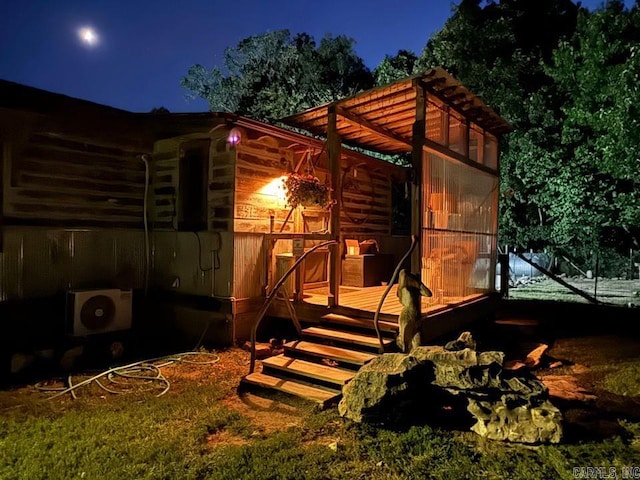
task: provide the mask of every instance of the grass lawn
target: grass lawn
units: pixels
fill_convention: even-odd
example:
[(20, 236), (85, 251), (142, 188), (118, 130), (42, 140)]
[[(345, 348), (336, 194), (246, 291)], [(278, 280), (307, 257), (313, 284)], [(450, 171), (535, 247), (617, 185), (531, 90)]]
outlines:
[[(157, 398), (154, 392), (133, 392), (117, 395), (110, 394), (93, 385), (76, 389), (76, 400), (67, 394), (48, 400), (51, 395), (30, 385), (0, 391), (0, 479), (12, 480), (99, 479), (231, 479), (350, 479), (573, 479), (575, 467), (616, 467), (619, 477), (624, 466), (640, 467), (640, 424), (617, 418), (618, 428), (614, 434), (588, 439), (573, 438), (560, 445), (527, 446), (486, 440), (471, 432), (452, 431), (423, 425), (397, 431), (353, 423), (340, 417), (336, 408), (320, 411), (305, 403), (249, 394), (237, 395), (239, 378), (248, 372), (248, 352), (235, 348), (216, 352), (220, 361), (207, 364), (174, 363), (162, 369), (171, 389)], [(602, 377), (601, 386), (616, 378)]]

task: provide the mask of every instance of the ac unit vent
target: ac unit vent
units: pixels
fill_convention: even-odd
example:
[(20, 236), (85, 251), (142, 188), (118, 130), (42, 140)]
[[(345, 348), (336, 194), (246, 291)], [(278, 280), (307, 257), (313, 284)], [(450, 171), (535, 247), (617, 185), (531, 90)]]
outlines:
[(95, 289), (91, 290), (74, 290), (68, 292), (67, 303), (67, 309), (68, 333), (73, 336), (84, 336), (130, 329), (132, 320), (132, 291), (116, 289)]

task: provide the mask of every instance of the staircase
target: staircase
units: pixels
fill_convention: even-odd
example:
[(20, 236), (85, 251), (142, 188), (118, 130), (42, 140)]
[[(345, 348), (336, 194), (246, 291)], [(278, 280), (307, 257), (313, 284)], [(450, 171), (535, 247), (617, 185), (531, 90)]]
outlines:
[[(321, 317), (320, 323), (302, 329), (302, 339), (286, 343), (282, 354), (264, 359), (260, 362), (261, 366), (241, 380), (241, 388), (256, 393), (267, 390), (280, 392), (314, 402), (322, 408), (336, 404), (341, 397), (343, 385), (351, 380), (360, 367), (379, 355), (380, 344), (371, 318), (361, 318), (330, 313)], [(394, 339), (398, 329), (398, 323), (380, 320), (379, 325), (385, 351), (396, 351)]]

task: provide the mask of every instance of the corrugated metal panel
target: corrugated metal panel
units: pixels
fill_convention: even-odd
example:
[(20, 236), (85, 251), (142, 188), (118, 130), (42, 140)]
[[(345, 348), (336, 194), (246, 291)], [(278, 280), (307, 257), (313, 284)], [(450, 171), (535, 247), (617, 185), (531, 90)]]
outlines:
[(176, 232), (158, 232), (153, 234), (154, 269), (153, 284), (163, 288), (172, 288), (178, 293), (197, 295), (208, 295), (210, 291), (211, 277), (212, 276), (209, 263), (205, 266), (204, 271), (200, 271), (199, 265), (197, 236), (192, 232)]
[(226, 297), (231, 296), (230, 274), (233, 255), (231, 239), (233, 235), (223, 232), (191, 232), (168, 231), (164, 232), (153, 232), (152, 237), (153, 264), (152, 285), (165, 289), (171, 289), (181, 294)]
[(5, 227), (4, 229), (3, 247), (3, 251), (0, 255), (0, 301), (23, 298), (23, 237), (22, 232)]
[(145, 250), (144, 234), (138, 231), (119, 231), (115, 238), (114, 251), (114, 264), (115, 286), (119, 288), (144, 287), (144, 282), (146, 257)]
[(64, 240), (65, 232), (58, 230), (32, 229), (24, 232), (23, 237), (23, 276), (25, 281), (22, 287), (24, 297), (29, 298), (53, 295), (63, 290), (66, 286), (66, 282), (70, 272), (71, 258), (66, 249)]
[(0, 301), (34, 298), (58, 294), (73, 288), (98, 288), (113, 287), (138, 289), (144, 287), (144, 235), (142, 231), (111, 229), (66, 230), (41, 227), (5, 227), (4, 235), (5, 249), (0, 255)]
[(113, 236), (100, 231), (71, 231), (69, 240), (72, 254), (71, 287), (76, 289), (91, 288), (97, 288), (104, 285), (105, 279), (112, 279), (115, 275), (115, 240)]

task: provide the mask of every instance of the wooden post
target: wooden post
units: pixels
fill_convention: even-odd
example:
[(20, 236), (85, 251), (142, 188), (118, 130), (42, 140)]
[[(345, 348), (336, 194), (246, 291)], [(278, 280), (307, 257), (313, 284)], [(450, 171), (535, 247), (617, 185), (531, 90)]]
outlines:
[(264, 253), (263, 270), (263, 284), (261, 288), (262, 296), (268, 296), (269, 290), (273, 287), (272, 280), (272, 275), (273, 269), (272, 265), (273, 251), (273, 247), (274, 243), (270, 235), (264, 235), (263, 237), (262, 248)]
[(481, 135), (478, 135), (477, 154), (477, 163), (484, 165), (484, 152), (485, 136), (485, 132), (483, 128)]
[(509, 280), (509, 256), (508, 252), (505, 254), (498, 254), (498, 260), (500, 264), (500, 296), (503, 298), (508, 298)]
[[(302, 261), (301, 267), (295, 270), (294, 275), (294, 286), (293, 299), (295, 303), (302, 301), (303, 297), (304, 279), (304, 273), (305, 265)], [(297, 237), (292, 239), (293, 262), (297, 261), (304, 253), (304, 246), (305, 242), (303, 237)]]
[(441, 125), (442, 123), (442, 135), (443, 145), (449, 148), (449, 137), (450, 125), (449, 123), (450, 119), (450, 115), (449, 113), (450, 107), (446, 105), (443, 109), (442, 120)]
[(341, 158), (341, 140), (337, 132), (337, 128), (336, 124), (337, 118), (335, 105), (330, 105), (328, 109), (327, 144), (328, 158), (332, 190), (331, 197), (334, 202), (331, 212), (330, 223), (330, 230), (331, 238), (338, 242), (329, 247), (330, 276), (329, 281), (329, 306), (332, 307), (339, 304), (339, 287), (341, 279), (341, 252), (342, 244), (340, 232), (340, 217), (341, 211), (340, 196), (342, 175), (340, 170)]
[(462, 141), (461, 139), (463, 150), (462, 155), (469, 161), (469, 138), (470, 122), (466, 117), (462, 119), (463, 124), (462, 137)]
[(425, 141), (426, 129), (426, 97), (424, 87), (420, 82), (416, 82), (414, 86), (416, 93), (415, 120), (413, 125), (412, 146), (412, 168), (413, 172), (412, 197), (411, 234), (416, 236), (419, 241), (420, 248), (414, 249), (411, 258), (411, 272), (421, 272), (422, 243), (422, 221), (424, 214), (423, 183), (423, 149)]
[(3, 199), (6, 191), (8, 194), (9, 184), (9, 155), (8, 146), (0, 142), (0, 253), (3, 253), (4, 241), (4, 219), (3, 215), (4, 209)]

